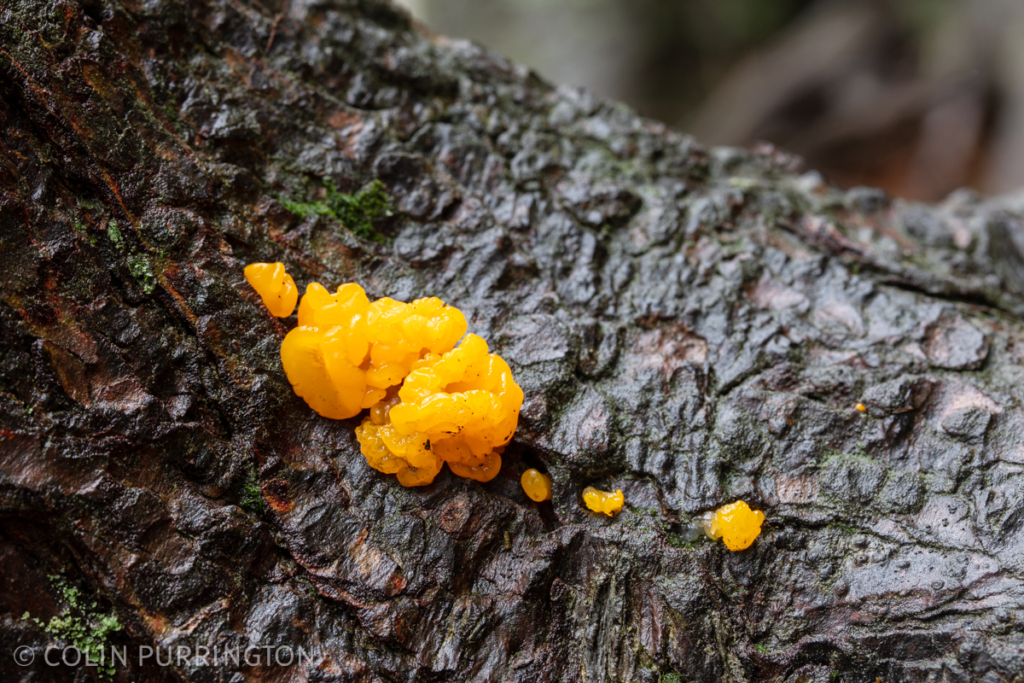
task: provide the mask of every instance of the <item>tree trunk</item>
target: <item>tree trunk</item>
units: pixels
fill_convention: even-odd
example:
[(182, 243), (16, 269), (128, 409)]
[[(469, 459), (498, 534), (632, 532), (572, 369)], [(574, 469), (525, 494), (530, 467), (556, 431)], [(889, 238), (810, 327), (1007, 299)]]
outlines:
[[(113, 675), (117, 681), (1020, 681), (1024, 660), (1024, 230), (1014, 205), (959, 195), (938, 208), (892, 202), (876, 191), (832, 189), (777, 150), (708, 149), (619, 105), (544, 81), (477, 46), (432, 35), (379, 0), (0, 0), (0, 607), (1, 679), (58, 681), (101, 679), (102, 669), (49, 663), (88, 641), (129, 653)], [(241, 275), (245, 263), (282, 260), (299, 284), (360, 282), (372, 297), (439, 296), (465, 311), (471, 327), (507, 359), (527, 394), (520, 423), (498, 478), (484, 485), (444, 473), (429, 487), (410, 489), (367, 467), (348, 421), (323, 420), (294, 394), (281, 369), (278, 344), (296, 319), (273, 319)], [(693, 536), (692, 517), (740, 497), (766, 513), (766, 531), (746, 552)], [(325, 188), (354, 194), (381, 180), (393, 210), (358, 229), (331, 212)], [(624, 491), (627, 506), (614, 519), (588, 513), (579, 499), (585, 485)], [(522, 470), (545, 467), (554, 480), (554, 501), (533, 505), (518, 485)]]

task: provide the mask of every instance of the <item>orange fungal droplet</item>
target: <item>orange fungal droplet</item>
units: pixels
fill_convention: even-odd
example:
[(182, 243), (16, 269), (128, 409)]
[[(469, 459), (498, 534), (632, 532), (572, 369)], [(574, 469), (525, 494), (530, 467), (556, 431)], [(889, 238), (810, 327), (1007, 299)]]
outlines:
[(764, 516), (762, 512), (752, 510), (745, 501), (737, 501), (704, 514), (695, 521), (702, 528), (707, 536), (713, 540), (723, 539), (726, 546), (734, 552), (748, 548), (760, 534)]
[(528, 497), (535, 502), (540, 502), (551, 500), (552, 494), (552, 488), (551, 477), (538, 471), (537, 469), (531, 468), (525, 471), (521, 477), (521, 485)]
[(593, 487), (589, 486), (584, 489), (583, 494), (584, 503), (590, 510), (612, 516), (620, 511), (624, 502), (624, 496), (620, 490), (616, 490), (614, 493), (602, 491)]
[(287, 317), (294, 311), (298, 295), (298, 290), (292, 277), (286, 272), (283, 263), (254, 263), (245, 267), (244, 274), (248, 282), (257, 292), (272, 315), (279, 317)]

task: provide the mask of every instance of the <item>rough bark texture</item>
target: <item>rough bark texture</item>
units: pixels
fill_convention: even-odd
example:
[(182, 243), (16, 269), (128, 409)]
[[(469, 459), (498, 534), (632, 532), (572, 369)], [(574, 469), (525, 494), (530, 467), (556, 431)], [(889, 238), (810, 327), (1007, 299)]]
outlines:
[[(1014, 207), (961, 196), (938, 208), (894, 203), (872, 190), (841, 192), (791, 170), (791, 161), (776, 151), (709, 150), (620, 106), (546, 84), (526, 70), (470, 44), (429, 36), (393, 7), (376, 1), (178, 0), (1, 0), (0, 19), (0, 678), (36, 681), (90, 679), (95, 670), (43, 665), (49, 635), (37, 624), (69, 608), (57, 587), (72, 585), (125, 626), (109, 643), (139, 647), (303, 645), (311, 664), (119, 666), (117, 681), (272, 681), (1020, 681), (1024, 661), (1024, 228)], [(283, 260), (300, 283), (360, 281), (372, 296), (446, 298), (509, 362), (527, 393), (521, 423), (498, 478), (484, 486), (444, 472), (432, 486), (411, 490), (368, 468), (352, 435), (355, 422), (322, 420), (292, 393), (280, 366), (278, 344), (295, 321), (273, 319), (241, 276), (244, 263)], [(374, 224), (387, 243), (360, 238), (329, 215), (298, 215), (288, 202), (317, 200), (327, 178), (349, 193), (378, 178), (391, 196), (394, 214)], [(766, 512), (770, 524), (751, 550), (732, 554), (720, 543), (687, 540), (692, 516), (740, 497)], [(578, 494), (587, 484), (624, 490), (628, 505), (614, 520), (587, 513)], [(554, 503), (533, 505), (518, 486), (527, 466), (544, 466), (554, 479)], [(20, 644), (34, 648), (35, 664), (19, 668), (10, 655)]]

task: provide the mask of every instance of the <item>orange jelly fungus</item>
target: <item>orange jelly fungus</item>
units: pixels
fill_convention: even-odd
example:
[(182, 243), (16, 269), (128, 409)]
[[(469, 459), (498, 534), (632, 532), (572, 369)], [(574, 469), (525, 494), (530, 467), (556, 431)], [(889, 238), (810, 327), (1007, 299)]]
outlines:
[(624, 502), (624, 496), (620, 490), (617, 490), (613, 493), (602, 491), (588, 485), (583, 492), (583, 498), (586, 505), (590, 510), (611, 516), (620, 511)]
[(521, 484), (525, 492), (530, 499), (536, 502), (551, 500), (552, 496), (552, 490), (551, 477), (532, 468), (526, 470), (521, 477)]
[(764, 516), (762, 512), (752, 510), (745, 501), (738, 501), (721, 507), (714, 511), (706, 513), (697, 520), (697, 524), (702, 527), (706, 535), (713, 540), (723, 539), (726, 546), (732, 551), (744, 550), (749, 547), (760, 534)]
[(856, 410), (860, 412), (866, 412), (867, 408), (863, 403), (857, 403), (855, 406)]
[(355, 432), (363, 454), (372, 468), (395, 475), (405, 487), (430, 484), (446, 461), (454, 474), (486, 483), (500, 471), (502, 451), (515, 432), (524, 395), (504, 360), (489, 351), (485, 340), (473, 334), (466, 336), (467, 321), (459, 310), (431, 297), (407, 303), (384, 298), (371, 303), (360, 285), (347, 282), (333, 294), (317, 283), (309, 285), (299, 305), (298, 327), (287, 334), (281, 348), (282, 363), (292, 388), (320, 415), (334, 419), (352, 418), (367, 408), (369, 412)]
[(279, 263), (254, 263), (245, 267), (244, 272), (246, 279), (259, 295), (270, 312), (276, 317), (287, 317), (294, 311), (298, 296), (298, 290), (292, 277), (286, 273), (284, 265)]
[(371, 303), (360, 285), (352, 283), (343, 284), (333, 295), (316, 282), (308, 286), (299, 306), (298, 318), (299, 326), (287, 335), (282, 345), (281, 355), (286, 374), (294, 389), (320, 415), (334, 419), (349, 418), (385, 399), (389, 388), (399, 385), (414, 367), (453, 348), (466, 331), (467, 323), (462, 313), (434, 298), (422, 299), (409, 304), (386, 298)]
[(494, 479), (501, 467), (501, 454), (514, 433), (524, 393), (513, 380), (510, 368), (499, 356), (489, 353), (486, 341), (470, 333), (457, 348), (439, 356), (428, 352), (406, 378), (397, 393), (386, 400), (381, 408), (374, 408), (355, 433), (371, 467), (384, 471), (395, 468), (400, 482), (407, 486), (431, 483), (445, 461), (456, 475), (484, 482)]

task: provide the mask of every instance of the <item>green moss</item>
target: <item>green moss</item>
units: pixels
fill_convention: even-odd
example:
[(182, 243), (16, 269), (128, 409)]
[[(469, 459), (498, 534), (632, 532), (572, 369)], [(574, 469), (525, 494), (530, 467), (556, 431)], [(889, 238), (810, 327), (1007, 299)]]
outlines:
[(264, 511), (265, 502), (262, 494), (258, 475), (255, 468), (250, 468), (243, 483), (239, 503), (242, 508), (257, 517), (262, 515)]
[(385, 244), (388, 239), (379, 233), (374, 226), (375, 220), (392, 215), (389, 199), (382, 183), (376, 180), (363, 187), (360, 191), (354, 194), (348, 194), (338, 191), (331, 179), (327, 177), (324, 181), (326, 196), (325, 201), (313, 202), (298, 202), (283, 198), (278, 199), (286, 209), (302, 217), (325, 216), (334, 218), (352, 233), (361, 238)]
[(692, 547), (698, 542), (696, 541), (691, 541), (679, 535), (670, 533), (666, 535), (666, 540), (669, 545), (674, 548), (681, 549)]
[(381, 182), (375, 180), (354, 195), (347, 195), (336, 190), (329, 180), (326, 184), (328, 195), (328, 199), (342, 223), (358, 236), (377, 241), (383, 241), (384, 237), (378, 234), (373, 225), (374, 221), (392, 214), (387, 194)]
[(684, 683), (684, 679), (680, 674), (676, 673), (669, 673), (661, 676), (659, 683)]
[(144, 257), (132, 254), (127, 257), (130, 272), (142, 288), (146, 295), (150, 295), (156, 286), (156, 278), (148, 262)]
[(65, 647), (73, 647), (83, 653), (90, 665), (95, 665), (100, 678), (111, 679), (115, 673), (115, 668), (108, 641), (111, 634), (121, 631), (122, 627), (115, 614), (105, 614), (98, 611), (95, 600), (89, 600), (87, 605), (79, 589), (72, 586), (62, 577), (52, 574), (49, 579), (65, 604), (60, 616), (54, 616), (45, 624), (27, 612), (22, 615), (22, 620), (30, 620)]
[(117, 249), (122, 250), (124, 249), (124, 244), (123, 237), (115, 221), (111, 220), (108, 225), (107, 234), (111, 241)]
[(643, 647), (638, 647), (637, 654), (638, 666), (643, 669), (655, 671), (657, 670), (657, 663)]
[(315, 598), (319, 597), (319, 593), (314, 585), (306, 578), (302, 576), (298, 576), (296, 580), (302, 586), (303, 586), (309, 596)]
[(853, 535), (861, 532), (859, 529), (845, 522), (837, 520), (831, 522), (830, 525), (848, 535)]
[(289, 211), (303, 218), (319, 215), (335, 217), (334, 213), (328, 205), (324, 202), (316, 202), (312, 203), (300, 202), (296, 202), (283, 198), (279, 198), (280, 203)]

